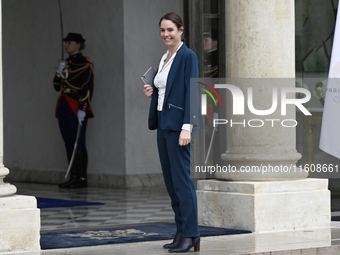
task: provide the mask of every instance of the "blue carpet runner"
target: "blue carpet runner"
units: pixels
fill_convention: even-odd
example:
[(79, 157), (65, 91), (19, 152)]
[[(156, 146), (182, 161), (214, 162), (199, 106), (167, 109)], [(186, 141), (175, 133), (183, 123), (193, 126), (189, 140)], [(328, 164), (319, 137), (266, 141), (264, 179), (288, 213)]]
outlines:
[(39, 208), (43, 208), (62, 207), (83, 206), (92, 205), (104, 205), (104, 203), (91, 202), (81, 201), (68, 200), (58, 199), (44, 198), (36, 197), (37, 201), (37, 207)]
[[(121, 243), (140, 242), (173, 239), (176, 231), (176, 227), (174, 223), (170, 223), (168, 224), (142, 225), (138, 226), (121, 227), (105, 229), (60, 232), (46, 233), (41, 233), (41, 240), (40, 238), (41, 249), (50, 249), (65, 248), (87, 246), (111, 244)], [(232, 229), (211, 227), (203, 226), (199, 226), (201, 237), (208, 236), (241, 234), (252, 233), (249, 231)]]

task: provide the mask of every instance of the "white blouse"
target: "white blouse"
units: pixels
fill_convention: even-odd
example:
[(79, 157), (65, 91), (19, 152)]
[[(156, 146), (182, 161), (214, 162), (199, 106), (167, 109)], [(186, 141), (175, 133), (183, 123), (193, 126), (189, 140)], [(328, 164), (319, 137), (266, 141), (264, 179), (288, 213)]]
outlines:
[[(157, 110), (162, 112), (164, 100), (165, 95), (166, 83), (169, 72), (171, 68), (171, 66), (176, 55), (178, 50), (180, 49), (183, 43), (182, 41), (175, 53), (171, 56), (170, 60), (164, 65), (164, 63), (169, 53), (169, 50), (163, 55), (160, 61), (158, 69), (159, 70), (154, 79), (154, 84), (156, 88), (157, 86), (158, 92), (158, 101)], [(191, 132), (192, 128), (192, 125), (188, 124), (183, 124), (182, 129), (184, 129)]]

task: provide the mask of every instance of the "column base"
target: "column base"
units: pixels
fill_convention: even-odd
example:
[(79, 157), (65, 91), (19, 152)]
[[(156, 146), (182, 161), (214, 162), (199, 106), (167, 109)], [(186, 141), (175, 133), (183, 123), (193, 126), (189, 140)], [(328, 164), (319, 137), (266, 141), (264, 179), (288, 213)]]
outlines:
[(198, 212), (198, 220), (200, 225), (248, 230), (255, 232), (286, 231), (291, 230), (301, 230), (317, 228), (326, 228), (330, 226), (331, 213), (330, 210), (330, 193), (327, 179), (315, 179), (310, 178), (302, 180), (276, 181), (233, 182), (214, 180), (199, 180), (197, 186)]
[(36, 251), (40, 250), (40, 211), (37, 207), (37, 202), (35, 197), (14, 195), (15, 196), (4, 197), (0, 197), (0, 252)]
[(0, 165), (0, 197), (13, 195), (15, 194), (17, 190), (15, 186), (8, 183), (4, 183), (3, 180), (9, 173), (9, 170), (6, 168), (1, 164)]
[(220, 171), (215, 174), (216, 178), (220, 180), (247, 181), (281, 181), (308, 178), (308, 171), (305, 171), (302, 167), (296, 166), (296, 162), (301, 158), (301, 154), (296, 152), (284, 153), (267, 153), (223, 153), (221, 157), (223, 161), (227, 162), (231, 166), (233, 171)]

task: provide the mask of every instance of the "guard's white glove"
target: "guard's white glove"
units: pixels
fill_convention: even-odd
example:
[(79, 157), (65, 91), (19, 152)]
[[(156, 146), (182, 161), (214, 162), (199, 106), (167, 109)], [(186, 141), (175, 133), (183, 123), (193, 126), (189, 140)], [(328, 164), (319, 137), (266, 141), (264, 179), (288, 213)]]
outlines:
[(82, 120), (83, 122), (86, 114), (85, 111), (80, 110), (78, 109), (77, 115), (80, 127), (81, 125), (82, 127)]
[(64, 79), (64, 75), (62, 74), (63, 72), (66, 68), (66, 62), (64, 61), (60, 61), (59, 64), (58, 69), (56, 71), (56, 76), (59, 78), (63, 77)]

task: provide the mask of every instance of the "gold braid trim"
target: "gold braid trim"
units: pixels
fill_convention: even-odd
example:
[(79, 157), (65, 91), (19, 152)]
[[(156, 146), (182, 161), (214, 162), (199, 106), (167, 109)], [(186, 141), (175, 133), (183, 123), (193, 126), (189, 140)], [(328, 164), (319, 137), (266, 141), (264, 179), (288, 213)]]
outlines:
[[(86, 69), (84, 69), (75, 76), (71, 79), (68, 79), (68, 81), (71, 81), (78, 77), (79, 75), (86, 71)], [(78, 70), (74, 70), (77, 71), (82, 69), (76, 69)]]
[[(82, 72), (81, 72), (71, 79), (67, 80), (64, 80), (67, 85), (74, 89), (78, 90), (82, 90), (82, 89), (90, 80), (93, 74), (93, 68), (92, 64), (89, 63), (83, 67), (73, 71), (69, 71), (72, 72), (73, 72), (73, 73), (77, 71), (82, 70)], [(89, 66), (91, 69), (91, 70), (88, 80), (80, 87), (76, 87), (72, 85), (71, 85), (69, 81), (71, 81), (77, 77), (85, 71)]]
[(65, 83), (70, 87), (76, 90), (82, 90), (80, 89), (82, 88), (76, 87), (72, 85), (66, 80), (65, 79)]
[[(82, 88), (89, 82), (92, 76), (93, 72), (93, 67), (92, 69), (91, 67), (91, 71), (88, 79), (81, 87)], [(92, 67), (92, 64), (91, 66)]]
[(88, 89), (86, 97), (82, 99), (79, 100), (79, 102), (85, 101), (88, 97), (88, 99), (89, 103), (90, 101), (90, 92)]
[[(83, 65), (83, 66), (75, 70), (71, 70), (67, 72), (71, 73), (74, 73), (80, 70), (86, 69), (86, 68), (92, 64), (88, 63), (84, 65), (85, 64), (80, 64)], [(72, 65), (77, 65), (74, 63), (72, 63)]]

